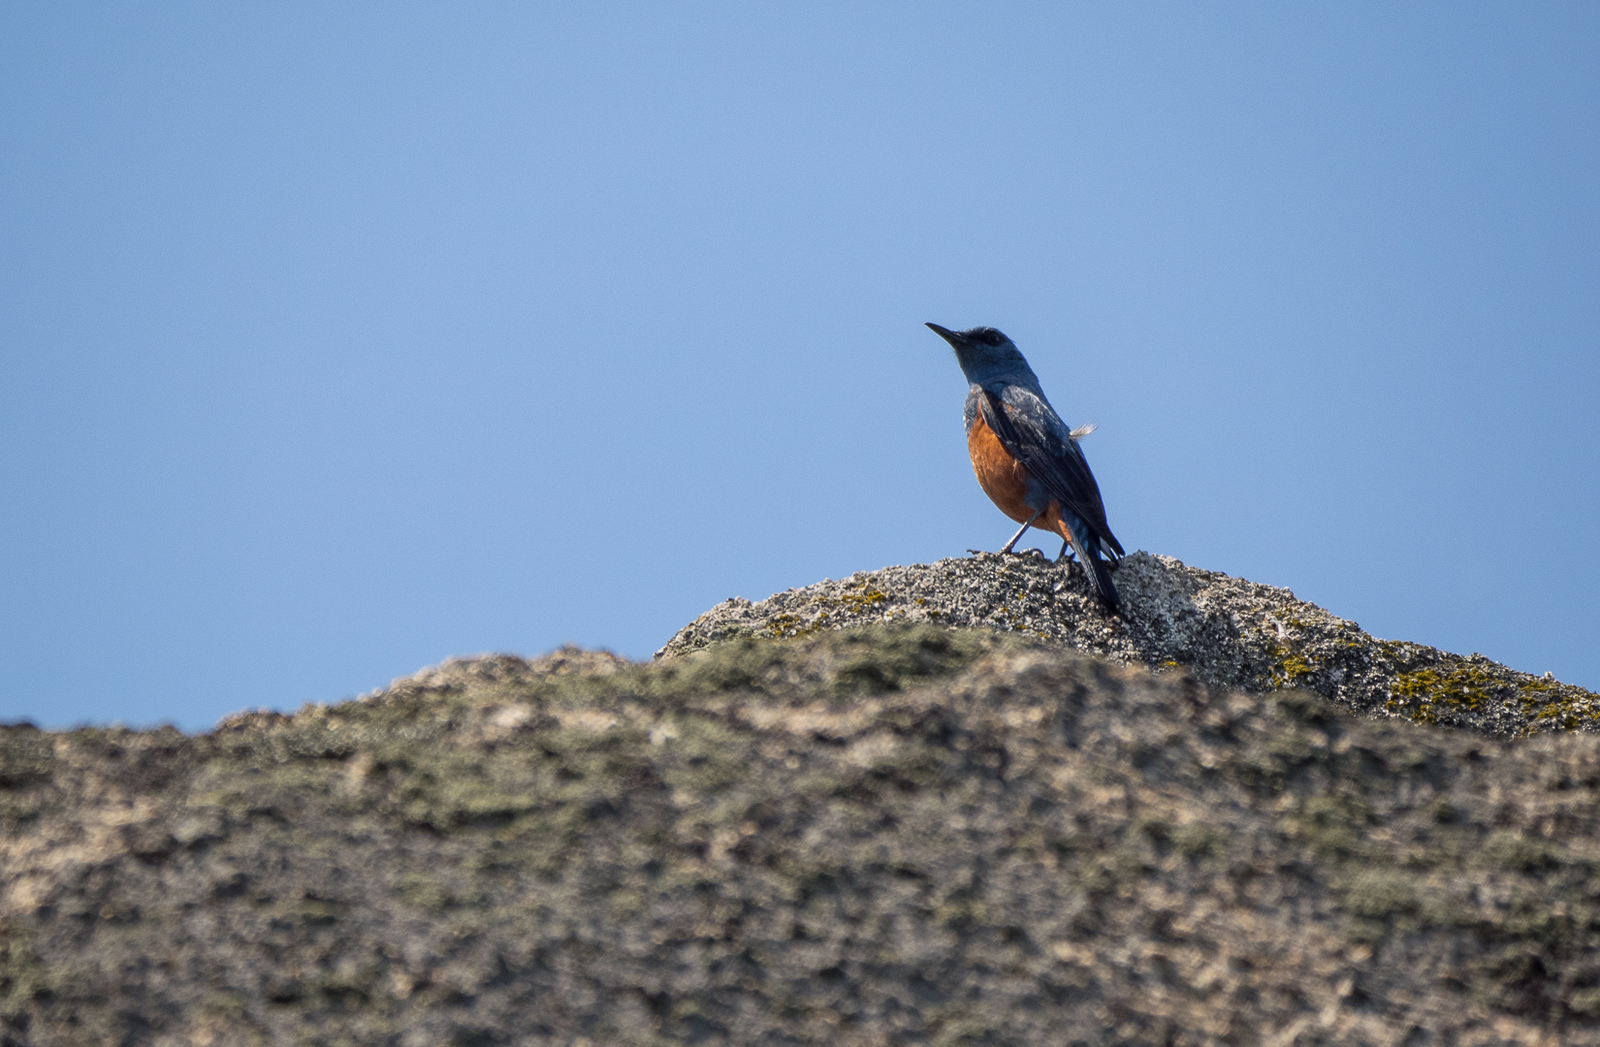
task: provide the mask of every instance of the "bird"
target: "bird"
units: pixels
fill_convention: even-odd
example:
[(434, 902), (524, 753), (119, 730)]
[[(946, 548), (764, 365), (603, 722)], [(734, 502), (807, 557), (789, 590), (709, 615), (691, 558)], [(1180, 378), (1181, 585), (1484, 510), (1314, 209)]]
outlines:
[(1078, 442), (1095, 427), (1068, 428), (1048, 401), (1033, 370), (1011, 339), (995, 328), (984, 326), (957, 332), (929, 322), (925, 325), (951, 345), (969, 385), (963, 413), (969, 453), (980, 486), (1002, 512), (1023, 525), (999, 551), (1007, 554), (1030, 527), (1052, 532), (1063, 538), (1062, 559), (1070, 548), (1084, 567), (1093, 594), (1110, 613), (1121, 615), (1122, 604), (1107, 568), (1126, 554), (1108, 525), (1100, 491)]

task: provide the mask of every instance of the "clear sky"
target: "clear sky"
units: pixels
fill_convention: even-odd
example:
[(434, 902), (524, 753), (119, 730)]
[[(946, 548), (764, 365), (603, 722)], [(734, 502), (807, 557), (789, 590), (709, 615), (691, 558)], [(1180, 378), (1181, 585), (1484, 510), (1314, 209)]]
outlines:
[(1099, 423), (1085, 446), (1122, 544), (1284, 587), (1386, 637), (1438, 644), (1600, 690), (1600, 6), (1590, 3), (850, 3), (793, 4), (5, 4), (0, 17), (0, 720), (210, 723), (235, 709), (340, 700), (450, 656), (496, 650), (536, 654), (568, 641), (643, 658), (713, 602), (1001, 545), (1012, 529), (971, 477), (959, 421), (965, 386), (948, 347), (922, 324), (998, 326), (1016, 340), (1069, 424)]

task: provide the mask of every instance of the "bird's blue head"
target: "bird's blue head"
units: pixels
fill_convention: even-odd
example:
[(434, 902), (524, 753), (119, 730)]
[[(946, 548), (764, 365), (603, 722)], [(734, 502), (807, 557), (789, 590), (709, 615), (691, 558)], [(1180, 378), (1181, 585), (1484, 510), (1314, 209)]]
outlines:
[(933, 323), (926, 323), (928, 327), (947, 341), (954, 350), (960, 367), (971, 384), (984, 385), (997, 381), (1005, 381), (1037, 387), (1037, 379), (1023, 356), (1010, 339), (997, 329), (985, 326), (961, 331), (953, 331)]

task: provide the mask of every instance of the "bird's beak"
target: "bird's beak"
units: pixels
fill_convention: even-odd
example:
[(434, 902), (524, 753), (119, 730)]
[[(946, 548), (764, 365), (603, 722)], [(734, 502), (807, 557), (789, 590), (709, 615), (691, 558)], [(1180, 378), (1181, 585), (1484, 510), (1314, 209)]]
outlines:
[(957, 333), (932, 322), (924, 324), (943, 338), (953, 346), (956, 344), (958, 337)]

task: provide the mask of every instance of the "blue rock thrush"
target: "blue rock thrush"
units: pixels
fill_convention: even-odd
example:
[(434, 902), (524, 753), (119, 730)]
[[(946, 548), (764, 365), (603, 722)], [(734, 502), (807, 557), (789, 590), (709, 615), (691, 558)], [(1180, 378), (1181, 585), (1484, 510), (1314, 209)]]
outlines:
[(1009, 338), (990, 326), (955, 332), (930, 322), (926, 325), (950, 344), (970, 385), (964, 411), (969, 453), (980, 486), (1002, 512), (1023, 525), (1000, 551), (1007, 554), (1031, 526), (1063, 537), (1063, 558), (1069, 546), (1083, 565), (1093, 593), (1110, 612), (1120, 613), (1120, 601), (1102, 553), (1113, 562), (1125, 553), (1108, 526), (1099, 489), (1077, 441), (1093, 428), (1069, 429), (1050, 405), (1032, 369)]

